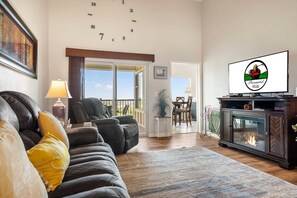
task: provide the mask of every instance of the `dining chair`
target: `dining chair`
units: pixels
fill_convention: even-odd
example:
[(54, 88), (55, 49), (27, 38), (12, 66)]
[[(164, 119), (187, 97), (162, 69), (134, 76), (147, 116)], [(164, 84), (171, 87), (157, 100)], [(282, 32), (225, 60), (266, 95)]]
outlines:
[[(185, 120), (188, 127), (188, 121), (192, 126), (191, 121), (191, 112), (192, 100), (192, 96), (189, 96), (186, 104), (184, 108), (179, 108), (175, 109), (175, 119), (177, 118), (176, 115), (179, 115), (179, 124), (181, 124), (181, 116), (182, 114), (185, 118)], [(176, 123), (176, 120), (175, 121)]]
[(185, 97), (183, 97), (177, 96), (176, 99), (177, 102), (184, 102), (185, 101)]
[[(182, 104), (178, 106), (176, 105), (173, 105), (172, 118), (173, 119), (172, 122), (173, 124), (174, 122), (176, 127), (177, 118), (177, 114), (178, 115), (180, 120), (181, 120), (181, 113), (177, 113), (175, 110), (178, 108), (176, 107), (181, 108), (183, 108), (183, 104)], [(176, 98), (176, 102), (183, 102), (185, 101), (185, 97), (181, 96), (177, 96)]]
[(126, 104), (123, 109), (123, 115), (127, 115), (128, 110), (130, 106), (129, 104)]

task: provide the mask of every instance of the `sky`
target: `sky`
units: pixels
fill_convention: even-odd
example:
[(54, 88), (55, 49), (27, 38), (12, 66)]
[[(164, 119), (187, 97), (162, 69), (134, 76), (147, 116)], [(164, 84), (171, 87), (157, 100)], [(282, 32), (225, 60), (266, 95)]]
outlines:
[[(96, 70), (85, 70), (85, 97), (93, 97), (105, 99), (112, 99), (113, 86), (112, 85), (112, 71)], [(134, 99), (134, 72), (124, 72), (118, 71), (117, 76), (118, 74), (118, 94), (117, 92), (118, 99)], [(184, 93), (186, 88), (190, 86), (188, 78), (172, 77), (171, 81), (172, 85), (172, 100), (175, 100), (176, 96), (188, 96)]]
[(177, 96), (178, 96), (182, 97), (183, 95), (186, 99), (186, 96), (188, 96), (185, 92), (186, 87), (187, 87), (191, 86), (189, 84), (189, 78), (173, 77), (171, 79), (172, 95), (172, 99), (174, 102)]
[[(112, 99), (113, 86), (112, 79), (112, 71), (92, 70), (85, 70), (85, 97), (93, 97), (105, 99)], [(134, 97), (134, 73), (132, 72), (122, 72), (120, 71), (117, 73), (118, 77), (117, 85), (118, 87), (118, 91), (117, 93), (118, 99), (133, 99)]]

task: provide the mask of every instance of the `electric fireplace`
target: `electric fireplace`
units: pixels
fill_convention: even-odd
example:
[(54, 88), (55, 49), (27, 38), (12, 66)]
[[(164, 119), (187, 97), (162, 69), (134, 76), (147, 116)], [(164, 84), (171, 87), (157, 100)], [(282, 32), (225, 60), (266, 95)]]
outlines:
[(233, 119), (233, 143), (243, 146), (244, 146), (264, 152), (265, 152), (266, 139), (266, 135), (265, 132), (266, 132), (265, 125), (265, 118), (250, 117), (238, 116), (234, 116)]
[[(280, 166), (287, 169), (291, 169), (297, 166), (297, 133), (293, 130), (291, 126), (297, 123), (297, 97), (258, 97), (252, 97), (244, 96), (242, 97), (235, 97), (219, 98), (220, 104), (220, 136), (219, 145), (223, 147), (235, 148), (247, 152), (278, 162)], [(251, 106), (251, 109), (243, 109), (247, 105)]]

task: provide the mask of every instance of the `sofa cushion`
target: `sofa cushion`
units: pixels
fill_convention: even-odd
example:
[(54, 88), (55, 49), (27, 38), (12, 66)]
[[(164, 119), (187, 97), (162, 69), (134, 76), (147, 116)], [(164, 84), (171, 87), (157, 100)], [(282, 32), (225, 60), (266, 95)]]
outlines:
[(82, 162), (74, 165), (69, 166), (69, 168), (67, 170), (67, 174), (65, 175), (64, 182), (89, 176), (98, 174), (99, 175), (103, 174), (112, 175), (119, 175), (118, 169), (117, 169), (115, 164), (111, 161), (102, 159), (98, 159), (98, 160)]
[(0, 154), (1, 158), (0, 163), (0, 197), (8, 197), (15, 198), (22, 197), (26, 198), (37, 197), (47, 197), (46, 189), (42, 181), (39, 176), (37, 170), (33, 166), (29, 160), (27, 155), (22, 141), (20, 137), (15, 129), (12, 125), (5, 121), (0, 121)]
[(86, 161), (96, 159), (98, 156), (100, 159), (103, 158), (112, 160), (115, 164), (117, 163), (115, 157), (114, 153), (113, 153), (111, 148), (107, 143), (99, 142), (97, 143), (85, 145), (79, 146), (81, 147), (72, 148), (69, 150), (71, 157), (70, 165), (71, 164), (75, 164)]
[(20, 131), (19, 133), (25, 136), (31, 140), (34, 144), (38, 144), (42, 137), (40, 133), (29, 130), (23, 130), (25, 131)]
[[(91, 190), (87, 191), (83, 191), (79, 193), (70, 195), (71, 196), (66, 196), (63, 198), (80, 198), (84, 197), (93, 198), (120, 198), (129, 197), (129, 196), (126, 190), (122, 188), (120, 188), (116, 186), (110, 186), (106, 187), (94, 188)], [(97, 179), (95, 178), (91, 181), (95, 184), (97, 183), (96, 181)]]
[(20, 136), (24, 144), (26, 150), (28, 150), (34, 147), (35, 145), (33, 141), (29, 138), (23, 134), (21, 133), (19, 133)]
[(54, 136), (50, 134), (46, 134), (37, 145), (36, 145), (31, 149), (27, 151), (30, 160), (35, 167), (37, 169), (45, 184), (48, 192), (55, 190), (56, 187), (61, 184), (64, 177), (65, 172), (67, 169), (69, 164), (70, 158), (67, 148), (64, 143)]
[(43, 135), (49, 133), (53, 135), (63, 142), (69, 150), (69, 141), (65, 130), (62, 125), (59, 121), (55, 116), (48, 112), (39, 112), (38, 121), (38, 122), (41, 132)]
[(96, 198), (105, 197), (129, 197), (126, 187), (123, 181), (117, 168), (115, 158), (113, 154), (109, 145), (105, 143), (101, 142), (99, 143), (89, 144), (74, 148), (71, 148), (69, 151), (71, 155), (70, 164), (67, 170), (62, 184), (57, 187), (55, 191), (49, 193), (49, 197), (78, 197), (76, 198), (85, 197), (92, 197)]
[(81, 177), (73, 180), (63, 182), (55, 191), (49, 193), (49, 198), (61, 197), (78, 198), (88, 197), (89, 198), (128, 198), (130, 197), (125, 186), (125, 185), (120, 177), (114, 175), (104, 174), (97, 174), (91, 175), (85, 177)]

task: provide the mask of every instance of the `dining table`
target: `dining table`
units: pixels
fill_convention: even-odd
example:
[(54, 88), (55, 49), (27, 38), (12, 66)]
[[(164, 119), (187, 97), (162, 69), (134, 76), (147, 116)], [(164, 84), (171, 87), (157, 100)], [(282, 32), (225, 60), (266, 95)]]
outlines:
[(180, 108), (183, 104), (187, 104), (187, 101), (172, 101), (172, 103), (174, 106), (175, 107)]

